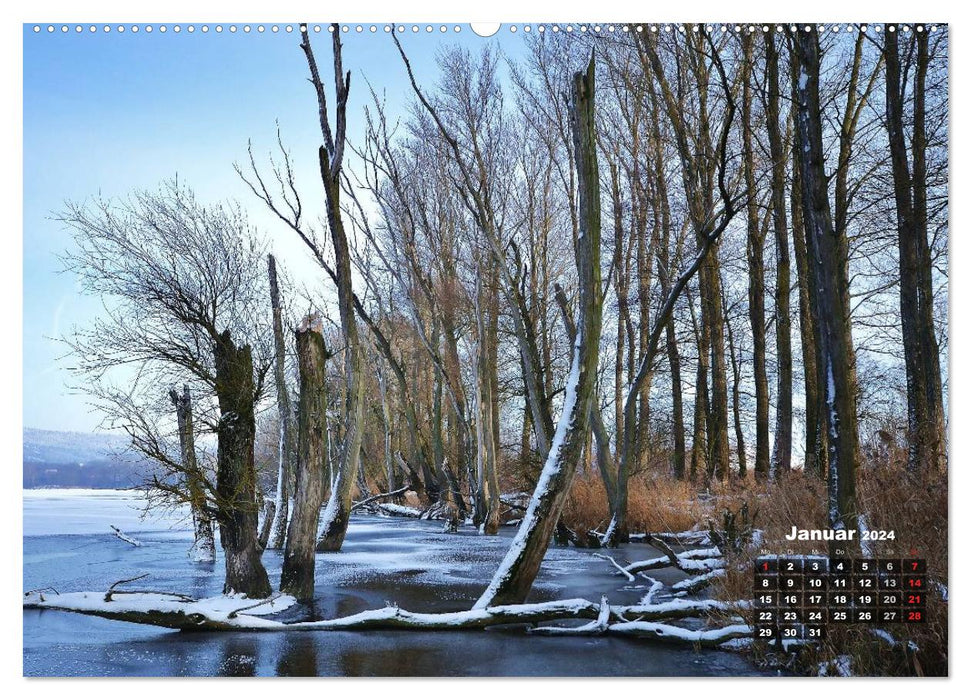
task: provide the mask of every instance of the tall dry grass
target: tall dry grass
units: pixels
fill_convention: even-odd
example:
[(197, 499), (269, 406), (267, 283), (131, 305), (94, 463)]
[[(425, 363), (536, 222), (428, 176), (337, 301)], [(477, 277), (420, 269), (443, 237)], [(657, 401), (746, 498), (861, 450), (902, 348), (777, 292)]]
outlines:
[[(631, 478), (629, 486), (628, 523), (630, 532), (675, 532), (690, 529), (703, 522), (706, 509), (695, 486), (687, 482), (681, 482), (671, 479), (652, 479), (641, 475)], [(610, 517), (604, 484), (598, 475), (585, 474), (577, 477), (572, 484), (562, 517), (564, 524), (578, 532), (593, 530), (603, 531), (609, 523)]]

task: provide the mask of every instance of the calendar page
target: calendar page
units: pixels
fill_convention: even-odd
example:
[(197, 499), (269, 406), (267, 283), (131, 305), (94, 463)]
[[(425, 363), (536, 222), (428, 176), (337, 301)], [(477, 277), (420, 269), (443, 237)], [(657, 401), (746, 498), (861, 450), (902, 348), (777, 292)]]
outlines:
[(282, 14), (267, 22), (28, 21), (23, 27), (23, 675), (32, 677), (375, 676), (948, 676), (949, 232), (949, 29), (942, 22), (766, 23), (539, 22), (498, 24), (296, 21)]

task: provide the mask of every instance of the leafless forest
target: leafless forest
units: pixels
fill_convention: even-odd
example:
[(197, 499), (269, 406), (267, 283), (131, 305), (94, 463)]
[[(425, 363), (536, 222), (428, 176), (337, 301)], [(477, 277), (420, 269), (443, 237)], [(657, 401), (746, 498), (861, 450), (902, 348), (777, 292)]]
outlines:
[[(67, 204), (58, 216), (76, 232), (65, 261), (90, 293), (107, 299), (101, 320), (67, 338), (79, 383), (117, 429), (158, 466), (149, 484), (158, 507), (186, 502), (192, 509), (198, 558), (226, 557), (225, 590), (264, 600), (276, 589), (305, 601), (314, 598), (315, 552), (340, 551), (350, 519), (362, 512), (440, 520), (446, 533), (472, 527), (489, 537), (511, 522), (510, 550), (466, 616), (469, 626), (587, 616), (599, 632), (637, 623), (636, 611), (572, 610), (523, 606), (551, 543), (604, 551), (646, 537), (718, 599), (735, 601), (752, 595), (746, 565), (758, 547), (802, 547), (781, 539), (792, 527), (897, 531), (872, 557), (919, 550), (939, 586), (947, 586), (948, 35), (945, 27), (890, 25), (836, 32), (809, 27), (578, 26), (517, 37), (526, 48), (513, 59), (496, 50), (442, 49), (434, 82), (415, 78), (408, 35), (373, 37), (396, 44), (410, 111), (392, 117), (380, 92), (358, 78), (339, 31), (300, 31), (305, 73), (292, 76), (293, 89), (316, 92), (320, 130), (318, 143), (253, 144), (235, 168), (253, 197), (230, 206), (198, 202), (187, 184), (173, 181), (122, 200)], [(946, 668), (946, 593), (918, 633), (924, 671)], [(270, 254), (274, 238), (300, 239), (319, 268), (319, 285), (292, 279), (287, 261)], [(717, 548), (714, 565), (687, 563), (665, 537), (691, 530)], [(266, 548), (284, 551), (282, 577), (271, 581), (260, 559)], [(728, 624), (694, 643), (715, 644), (746, 633)], [(272, 212), (276, 229), (255, 231), (246, 210)], [(297, 182), (295, 161), (319, 163), (317, 181)], [(914, 673), (914, 660), (903, 651), (892, 672)], [(365, 110), (348, 109), (351, 91), (368, 94)], [(408, 628), (409, 619), (391, 616), (383, 624)], [(322, 202), (323, 221), (305, 213)]]

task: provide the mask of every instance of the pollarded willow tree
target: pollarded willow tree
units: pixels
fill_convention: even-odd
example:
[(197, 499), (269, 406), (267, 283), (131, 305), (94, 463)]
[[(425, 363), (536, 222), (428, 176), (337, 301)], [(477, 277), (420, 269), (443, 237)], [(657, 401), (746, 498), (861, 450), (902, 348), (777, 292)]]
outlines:
[[(120, 202), (98, 200), (86, 205), (69, 203), (59, 218), (74, 230), (74, 247), (65, 254), (66, 267), (78, 277), (84, 291), (103, 300), (105, 311), (86, 328), (76, 329), (66, 339), (83, 387), (106, 417), (106, 426), (127, 431), (134, 448), (158, 466), (148, 485), (162, 503), (190, 505), (197, 526), (211, 519), (217, 524), (226, 563), (224, 590), (263, 598), (272, 591), (262, 562), (258, 536), (257, 480), (254, 461), (255, 415), (272, 361), (269, 329), (264, 315), (265, 283), (262, 271), (263, 246), (238, 206), (202, 206), (186, 186), (168, 181), (157, 192), (139, 191)], [(198, 434), (216, 435), (215, 465), (207, 465), (204, 455), (195, 455)], [(174, 416), (167, 387), (184, 385), (183, 392), (174, 392)], [(204, 525), (196, 536), (206, 537)]]

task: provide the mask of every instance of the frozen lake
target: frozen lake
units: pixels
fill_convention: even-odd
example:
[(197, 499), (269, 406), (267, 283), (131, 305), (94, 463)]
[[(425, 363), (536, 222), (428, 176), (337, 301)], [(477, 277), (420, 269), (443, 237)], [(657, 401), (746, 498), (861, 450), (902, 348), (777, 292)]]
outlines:
[[(24, 610), (24, 674), (30, 676), (183, 676), (254, 675), (439, 676), (472, 675), (545, 676), (605, 675), (610, 676), (751, 675), (760, 673), (743, 656), (727, 652), (692, 650), (611, 637), (534, 637), (519, 631), (414, 632), (182, 633), (54, 611)], [(222, 581), (221, 565), (194, 564), (186, 555), (192, 539), (183, 513), (140, 519), (141, 501), (135, 492), (64, 490), (24, 491), (24, 591), (51, 585), (59, 591), (104, 590), (115, 581), (148, 573), (136, 586), (201, 597), (220, 593)], [(364, 516), (352, 520), (342, 553), (317, 555), (315, 614), (321, 617), (345, 615), (393, 602), (413, 611), (444, 612), (471, 607), (505, 553), (512, 528), (495, 537), (479, 536), (470, 527), (454, 535), (442, 534), (440, 523)], [(612, 604), (636, 603), (646, 586), (613, 575), (610, 564), (584, 550), (554, 547), (549, 550), (529, 600), (580, 597), (596, 600), (605, 592)], [(656, 551), (646, 545), (629, 545), (611, 553), (630, 560), (653, 557)], [(263, 558), (272, 582), (278, 583), (282, 554), (268, 551)], [(144, 543), (138, 549), (112, 536), (108, 525), (117, 526)], [(657, 576), (670, 583), (680, 578), (680, 573), (663, 571)]]

